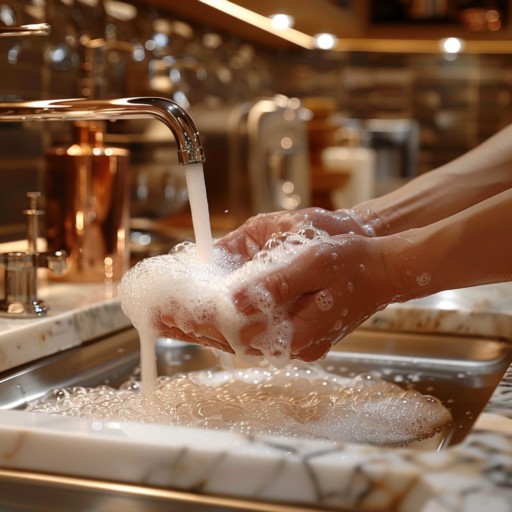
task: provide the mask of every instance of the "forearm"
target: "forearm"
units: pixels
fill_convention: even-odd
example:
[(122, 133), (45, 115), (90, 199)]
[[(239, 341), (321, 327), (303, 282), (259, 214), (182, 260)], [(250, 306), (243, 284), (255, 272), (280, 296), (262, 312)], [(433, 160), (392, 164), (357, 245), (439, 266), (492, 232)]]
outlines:
[(512, 124), (476, 148), (457, 159), (435, 170), (422, 175), (394, 192), (356, 206), (355, 210), (361, 211), (373, 225), (378, 235), (394, 234), (413, 228), (426, 226), (464, 210), (512, 187)]
[(512, 280), (512, 259), (510, 255), (512, 251), (512, 189), (497, 195), (459, 213), (429, 226), (373, 240), (380, 244), (386, 261), (386, 267), (393, 289), (392, 302), (400, 302), (429, 295), (447, 289), (453, 289)]

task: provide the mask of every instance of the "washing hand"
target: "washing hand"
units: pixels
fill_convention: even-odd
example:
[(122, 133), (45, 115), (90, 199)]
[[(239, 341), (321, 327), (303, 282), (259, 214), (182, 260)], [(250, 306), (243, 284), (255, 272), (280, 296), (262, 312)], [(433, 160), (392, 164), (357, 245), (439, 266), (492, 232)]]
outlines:
[(249, 348), (247, 353), (258, 353), (252, 338), (267, 329), (266, 323), (258, 319), (261, 315), (251, 300), (247, 289), (260, 286), (270, 292), (274, 309), (282, 308), (285, 318), (292, 329), (291, 358), (307, 361), (317, 360), (327, 352), (335, 342), (353, 330), (376, 311), (392, 301), (393, 290), (388, 278), (382, 253), (380, 240), (356, 235), (339, 235), (311, 247), (289, 265), (246, 285), (234, 294), (236, 307), (248, 317), (254, 316), (255, 320), (242, 334), (242, 338)]
[[(333, 342), (352, 330), (384, 303), (373, 293), (369, 305), (362, 306), (364, 290), (386, 289), (386, 274), (382, 272), (382, 257), (373, 251), (370, 237), (361, 235), (373, 235), (372, 227), (362, 221), (362, 213), (351, 211), (328, 212), (320, 209), (309, 209), (298, 212), (261, 215), (251, 219), (240, 228), (216, 243), (231, 253), (241, 257), (244, 263), (252, 259), (275, 233), (294, 231), (301, 223), (308, 222), (332, 235), (351, 232), (359, 235), (333, 236), (320, 244), (312, 246), (289, 266), (279, 272), (266, 275), (261, 283), (273, 296), (275, 309), (283, 306), (294, 333), (291, 348), (292, 357), (307, 360), (316, 360), (330, 348)], [(186, 333), (176, 327), (173, 318), (167, 315), (162, 317), (159, 327), (160, 335), (208, 346), (228, 352), (234, 351), (223, 335), (214, 324), (194, 324), (191, 332)], [(255, 319), (239, 333), (248, 354), (261, 355), (261, 350), (251, 344), (253, 338), (268, 329), (258, 312), (250, 303), (245, 289), (240, 289), (234, 296), (236, 307), (247, 316)]]
[(239, 255), (243, 258), (245, 262), (251, 260), (264, 246), (271, 237), (276, 234), (295, 231), (300, 224), (311, 223), (314, 227), (322, 230), (331, 235), (347, 234), (351, 233), (370, 237), (375, 235), (375, 227), (381, 221), (368, 210), (340, 210), (333, 212), (318, 208), (310, 208), (292, 212), (280, 212), (258, 215), (250, 219), (239, 228), (217, 241), (218, 245), (223, 247), (231, 253)]

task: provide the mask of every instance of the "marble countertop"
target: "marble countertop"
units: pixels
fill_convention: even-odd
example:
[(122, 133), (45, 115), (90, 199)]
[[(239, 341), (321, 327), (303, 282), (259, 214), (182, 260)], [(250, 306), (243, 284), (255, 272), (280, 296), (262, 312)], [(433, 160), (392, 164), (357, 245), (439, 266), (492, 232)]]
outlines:
[(420, 332), (482, 336), (490, 338), (512, 341), (512, 283), (502, 283), (498, 285), (488, 285), (457, 290), (449, 290), (420, 299), (414, 300), (401, 304), (392, 304), (382, 311), (378, 312), (363, 324), (365, 328), (398, 331)]
[[(190, 491), (200, 493), (241, 497), (245, 499), (319, 506), (342, 510), (417, 512), (504, 512), (512, 510), (512, 370), (509, 370), (496, 390), (486, 410), (479, 418), (473, 430), (461, 444), (439, 452), (340, 444), (317, 440), (271, 438), (185, 428), (48, 416), (20, 411), (0, 411), (0, 468), (36, 471)], [(512, 283), (446, 292), (422, 300), (391, 306), (365, 322), (368, 328), (475, 335), (512, 341)], [(118, 301), (110, 298), (106, 303), (110, 315), (117, 315)], [(77, 313), (67, 313), (76, 324)], [(82, 333), (87, 320), (75, 332)], [(86, 310), (97, 307), (83, 304)], [(0, 333), (0, 349), (4, 339)]]
[(0, 318), (0, 372), (97, 338), (123, 328), (129, 327), (131, 324), (120, 308), (120, 302), (114, 295), (116, 286), (100, 284), (78, 283), (46, 283), (39, 289), (39, 297), (45, 300), (51, 306), (48, 316), (31, 319), (12, 319)]

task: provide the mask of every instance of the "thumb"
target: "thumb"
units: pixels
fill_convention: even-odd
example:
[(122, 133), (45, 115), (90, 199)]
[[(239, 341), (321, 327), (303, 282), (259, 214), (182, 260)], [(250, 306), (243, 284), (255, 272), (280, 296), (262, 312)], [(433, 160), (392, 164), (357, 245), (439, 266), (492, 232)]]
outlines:
[(293, 299), (305, 294), (319, 291), (327, 288), (334, 277), (334, 267), (333, 248), (322, 245), (312, 247), (292, 261), (289, 265), (261, 277), (253, 283), (236, 293), (234, 297), (237, 308), (246, 315), (251, 315), (259, 312), (250, 297), (249, 288), (259, 289), (263, 288), (269, 292), (273, 300), (274, 307), (278, 307)]

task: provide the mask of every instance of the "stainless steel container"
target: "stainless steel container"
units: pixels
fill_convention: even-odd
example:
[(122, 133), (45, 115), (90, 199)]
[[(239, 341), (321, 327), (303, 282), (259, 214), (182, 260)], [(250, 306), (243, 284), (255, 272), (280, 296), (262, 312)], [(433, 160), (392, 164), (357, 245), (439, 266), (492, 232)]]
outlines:
[(284, 210), (295, 210), (310, 206), (310, 174), (306, 123), (299, 117), (300, 107), (290, 108), (287, 98), (278, 97), (258, 100), (218, 109), (194, 108), (191, 112), (202, 135), (204, 148), (209, 157), (204, 165), (211, 215), (224, 215), (227, 209), (232, 221), (230, 228), (238, 226), (251, 216), (260, 213)]

